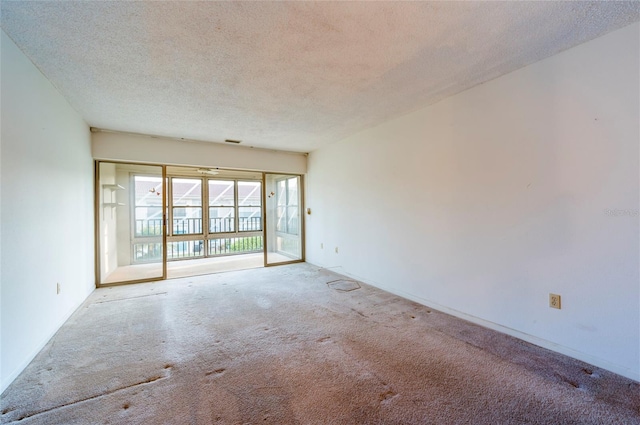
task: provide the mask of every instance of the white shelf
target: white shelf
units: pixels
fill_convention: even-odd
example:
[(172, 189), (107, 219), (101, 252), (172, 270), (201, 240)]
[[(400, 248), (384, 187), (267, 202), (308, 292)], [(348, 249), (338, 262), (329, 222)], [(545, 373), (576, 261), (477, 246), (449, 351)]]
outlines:
[(123, 190), (126, 189), (122, 186), (118, 184), (104, 184), (101, 186), (105, 189), (114, 190)]
[(104, 193), (104, 199), (107, 200), (107, 199), (111, 202), (103, 202), (103, 208), (110, 208), (111, 213), (111, 217), (113, 217), (113, 208), (121, 206), (125, 206), (125, 204), (123, 203), (116, 202), (116, 191), (121, 190), (125, 190), (125, 188), (118, 184), (103, 184), (102, 189), (109, 192)]

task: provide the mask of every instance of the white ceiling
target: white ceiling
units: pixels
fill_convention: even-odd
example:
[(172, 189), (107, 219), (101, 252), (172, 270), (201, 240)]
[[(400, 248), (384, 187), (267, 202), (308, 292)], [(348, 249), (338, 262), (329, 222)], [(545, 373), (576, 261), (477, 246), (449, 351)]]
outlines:
[(640, 20), (640, 2), (208, 2), (101, 2), (54, 2), (2, 1), (1, 27), (7, 33), (91, 126), (105, 129), (218, 142), (228, 139), (242, 139), (243, 145), (307, 152), (388, 119), (437, 101), (601, 35)]

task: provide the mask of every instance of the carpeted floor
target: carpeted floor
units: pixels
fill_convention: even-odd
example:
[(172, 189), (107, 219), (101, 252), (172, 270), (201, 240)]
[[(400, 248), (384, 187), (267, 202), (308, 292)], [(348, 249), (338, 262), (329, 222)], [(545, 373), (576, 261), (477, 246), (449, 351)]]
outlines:
[(633, 381), (438, 312), (368, 286), (338, 279), (342, 277), (306, 264), (299, 264), (96, 290), (1, 397), (1, 423), (39, 424), (517, 424), (640, 424), (640, 386)]

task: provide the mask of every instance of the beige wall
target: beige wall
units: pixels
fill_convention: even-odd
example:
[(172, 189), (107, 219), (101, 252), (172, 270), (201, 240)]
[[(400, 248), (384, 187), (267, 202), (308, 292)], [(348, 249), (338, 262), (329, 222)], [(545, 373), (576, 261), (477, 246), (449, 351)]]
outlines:
[(307, 158), (305, 154), (292, 153), (262, 149), (258, 149), (215, 143), (184, 141), (155, 137), (122, 133), (104, 132), (93, 132), (92, 137), (92, 152), (95, 159), (136, 162), (155, 164), (179, 165), (265, 171), (300, 174), (305, 174)]

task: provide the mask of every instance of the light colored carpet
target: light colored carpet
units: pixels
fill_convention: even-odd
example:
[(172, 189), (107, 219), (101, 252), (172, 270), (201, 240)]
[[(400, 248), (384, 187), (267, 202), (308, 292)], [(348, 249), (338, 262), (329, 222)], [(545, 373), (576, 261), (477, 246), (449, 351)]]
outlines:
[(574, 424), (640, 424), (640, 387), (636, 382), (469, 323), (362, 284), (338, 280), (342, 277), (304, 263), (96, 290), (1, 397), (0, 417), (3, 423), (38, 424)]

